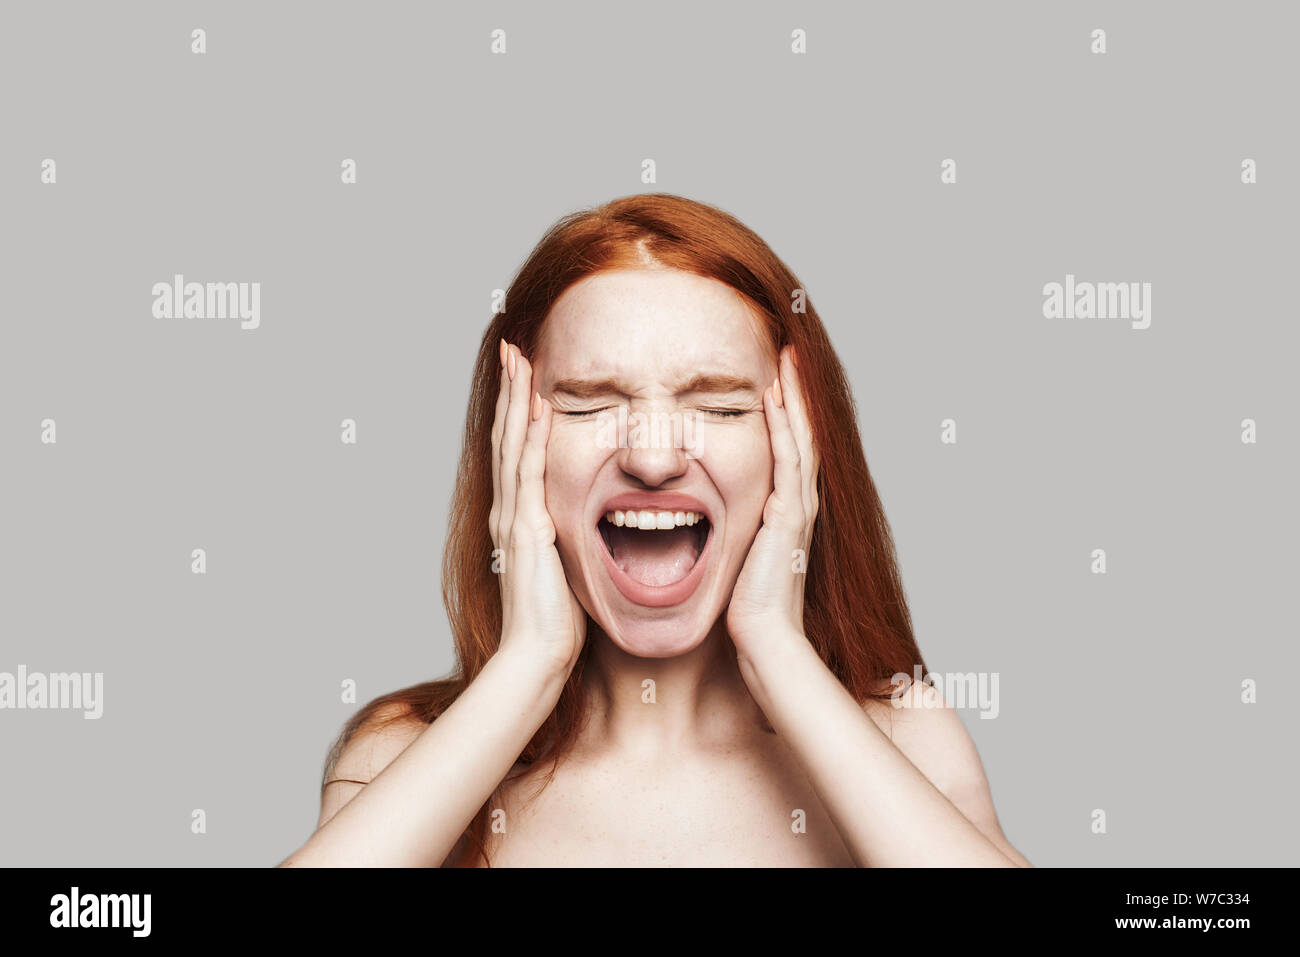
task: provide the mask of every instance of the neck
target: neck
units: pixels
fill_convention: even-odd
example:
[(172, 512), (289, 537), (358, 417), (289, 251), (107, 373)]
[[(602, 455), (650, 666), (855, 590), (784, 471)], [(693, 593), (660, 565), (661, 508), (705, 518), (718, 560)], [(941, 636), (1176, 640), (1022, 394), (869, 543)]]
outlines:
[(728, 744), (762, 724), (762, 716), (739, 671), (735, 648), (725, 628), (725, 617), (720, 617), (704, 640), (691, 651), (668, 658), (645, 658), (633, 656), (619, 648), (597, 627), (587, 638), (593, 642), (584, 670), (584, 682), (591, 717), (583, 733), (592, 748), (644, 756), (664, 755)]

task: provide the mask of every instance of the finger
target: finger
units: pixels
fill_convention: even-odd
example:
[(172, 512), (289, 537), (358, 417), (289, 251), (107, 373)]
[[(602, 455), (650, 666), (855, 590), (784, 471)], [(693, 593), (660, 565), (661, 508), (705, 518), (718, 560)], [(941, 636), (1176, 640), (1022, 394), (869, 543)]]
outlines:
[(774, 459), (774, 491), (781, 513), (781, 518), (797, 536), (802, 534), (804, 519), (800, 472), (799, 452), (785, 407), (776, 403), (775, 384), (765, 390), (763, 400)]
[(811, 521), (816, 515), (818, 505), (816, 487), (820, 460), (814, 441), (804, 393), (794, 360), (793, 347), (787, 346), (782, 352), (779, 362), (782, 398), (800, 455), (802, 486), (802, 499), (806, 517)]
[(514, 372), (510, 383), (509, 400), (502, 443), (500, 465), (501, 497), (501, 508), (498, 521), (503, 546), (508, 543), (511, 525), (515, 511), (518, 461), (522, 448), (529, 416), (530, 380), (527, 364), (516, 346), (508, 344), (508, 361), (514, 365)]
[(494, 548), (501, 548), (500, 521), (502, 485), (500, 463), (502, 442), (507, 409), (509, 405), (510, 381), (505, 363), (506, 345), (503, 338), (500, 343), (501, 368), (499, 378), (499, 387), (491, 435), (492, 447), (492, 460), (491, 467), (493, 487), (493, 497), (489, 520), (489, 530)]
[(518, 470), (518, 495), (511, 542), (519, 542), (526, 538), (530, 546), (554, 544), (555, 535), (554, 527), (545, 504), (544, 482), (546, 451), (553, 411), (549, 402), (534, 393), (532, 412), (538, 416), (530, 419)]

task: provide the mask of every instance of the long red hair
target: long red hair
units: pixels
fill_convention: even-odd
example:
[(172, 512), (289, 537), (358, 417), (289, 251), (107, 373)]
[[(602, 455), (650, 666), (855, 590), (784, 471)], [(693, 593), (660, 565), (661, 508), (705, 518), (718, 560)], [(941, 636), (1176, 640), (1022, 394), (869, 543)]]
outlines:
[[(419, 684), (373, 699), (346, 723), (326, 760), (322, 792), (345, 745), (358, 732), (412, 716), (428, 724), (437, 718), (477, 676), (498, 647), (503, 622), (499, 586), (490, 567), (491, 433), (499, 381), (499, 341), (503, 338), (533, 356), (552, 305), (573, 283), (602, 270), (645, 267), (647, 260), (721, 281), (741, 294), (761, 321), (775, 351), (793, 344), (813, 435), (821, 457), (818, 484), (819, 509), (807, 563), (804, 618), (806, 636), (826, 664), (857, 701), (891, 696), (891, 676), (926, 669), (914, 636), (888, 523), (865, 460), (847, 377), (820, 319), (793, 273), (752, 230), (719, 208), (670, 194), (639, 194), (562, 217), (540, 240), (506, 291), (506, 309), (493, 316), (482, 337), (472, 380), (456, 488), (453, 494), (443, 560), (443, 594), (459, 663), (451, 677)], [(550, 774), (573, 741), (583, 719), (582, 671), (591, 640), (587, 641), (554, 710), (523, 751), (511, 778), (549, 761)], [(489, 814), (499, 789), (468, 825), (451, 863), (489, 863), (486, 848)]]

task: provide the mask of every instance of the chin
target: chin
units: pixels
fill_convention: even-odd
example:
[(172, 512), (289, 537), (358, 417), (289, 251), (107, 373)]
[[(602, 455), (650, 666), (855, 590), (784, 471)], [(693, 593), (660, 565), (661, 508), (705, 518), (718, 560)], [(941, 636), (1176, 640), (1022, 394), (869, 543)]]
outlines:
[(632, 621), (617, 618), (613, 621), (600, 623), (603, 631), (618, 648), (629, 655), (642, 658), (668, 658), (683, 655), (693, 650), (703, 643), (709, 632), (709, 627), (703, 624), (695, 625), (679, 618), (651, 621)]

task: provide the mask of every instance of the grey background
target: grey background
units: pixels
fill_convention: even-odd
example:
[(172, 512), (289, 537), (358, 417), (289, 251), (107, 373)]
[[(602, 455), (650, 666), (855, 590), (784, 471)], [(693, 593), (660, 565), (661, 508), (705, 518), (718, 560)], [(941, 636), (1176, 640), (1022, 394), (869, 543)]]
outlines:
[[(437, 575), (473, 356), (491, 300), (557, 217), (625, 194), (661, 190), (715, 203), (754, 227), (804, 282), (852, 376), (867, 456), (895, 532), (920, 644), (933, 670), (999, 672), (1001, 716), (966, 713), (1008, 838), (1036, 865), (1296, 865), (1294, 703), (1285, 681), (1296, 673), (1296, 242), (1295, 5), (1250, 3), (763, 4), (5, 3), (0, 18), (0, 235), (4, 298), (0, 345), (0, 670), (104, 672), (106, 713), (0, 711), (0, 862), (48, 865), (273, 865), (304, 842), (315, 824), (322, 757), (352, 707), (339, 702), (340, 681), (356, 679), (360, 700), (447, 673), (453, 658)], [(154, 320), (150, 287), (178, 272), (195, 281), (261, 281), (262, 328), (244, 332), (231, 320)], [(1152, 326), (1042, 317), (1042, 286), (1069, 273), (1083, 280), (1152, 282)], [(958, 446), (938, 442), (944, 417), (958, 419)], [(339, 184), (342, 158), (358, 160), (358, 185)], [(342, 418), (358, 420), (358, 445), (338, 442)], [(189, 573), (193, 547), (208, 549), (208, 575)], [(1239, 183), (1242, 158), (1258, 160), (1259, 184)], [(1259, 704), (1238, 702), (1243, 678), (1259, 681)], [(39, 443), (42, 418), (58, 420), (58, 445)], [(1239, 442), (1242, 418), (1259, 421), (1259, 444)], [(1109, 53), (1089, 53), (1092, 28), (1107, 29)], [(492, 29), (507, 30), (508, 54), (488, 53)], [(789, 53), (793, 28), (808, 30), (808, 54)], [(958, 184), (938, 183), (945, 157), (958, 160)], [(208, 30), (208, 54), (190, 53), (192, 28)], [(1108, 550), (1109, 574), (1089, 573), (1095, 547)], [(58, 185), (39, 183), (44, 158), (57, 159)], [(1108, 834), (1090, 833), (1091, 809), (1107, 810)], [(658, 183), (639, 183), (644, 157), (658, 162)], [(208, 833), (190, 833), (191, 809), (207, 811)]]

